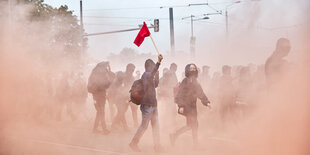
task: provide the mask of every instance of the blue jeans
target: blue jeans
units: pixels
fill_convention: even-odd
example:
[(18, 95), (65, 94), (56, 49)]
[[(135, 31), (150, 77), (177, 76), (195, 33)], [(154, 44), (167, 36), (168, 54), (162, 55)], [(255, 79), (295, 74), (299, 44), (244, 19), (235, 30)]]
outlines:
[(158, 112), (157, 107), (154, 107), (145, 105), (142, 105), (141, 104), (140, 109), (142, 113), (142, 120), (141, 124), (135, 134), (131, 142), (137, 144), (146, 130), (150, 121), (151, 121), (153, 137), (154, 145), (156, 146), (160, 144), (159, 124), (158, 116)]

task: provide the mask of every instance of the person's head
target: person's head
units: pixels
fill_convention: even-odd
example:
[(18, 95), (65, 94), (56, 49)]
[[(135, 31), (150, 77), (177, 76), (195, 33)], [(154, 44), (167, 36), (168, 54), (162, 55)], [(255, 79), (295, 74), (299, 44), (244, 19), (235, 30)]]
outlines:
[(135, 69), (135, 65), (131, 63), (129, 63), (128, 65), (127, 63), (126, 69), (126, 73), (129, 74), (133, 74), (133, 73)]
[(136, 75), (140, 76), (141, 74), (139, 70), (138, 70), (134, 73), (136, 73)]
[(196, 78), (198, 77), (198, 69), (196, 65), (192, 63), (187, 65), (186, 64), (185, 71), (185, 76), (189, 78), (193, 77)]
[(227, 65), (225, 65), (222, 67), (222, 71), (223, 75), (231, 75), (231, 67)]
[(211, 67), (204, 65), (206, 66), (202, 66), (202, 73), (205, 74), (209, 74), (209, 68)]
[(281, 58), (286, 57), (289, 53), (291, 49), (290, 41), (286, 38), (282, 38), (278, 39), (276, 46), (276, 49), (274, 54), (278, 57)]
[(176, 72), (177, 70), (177, 65), (174, 63), (173, 62), (170, 66), (170, 71)]
[(96, 71), (97, 69), (101, 71), (104, 71), (111, 72), (110, 66), (108, 61), (105, 61), (98, 63), (95, 68)]
[(149, 59), (148, 58), (145, 62), (145, 71), (148, 72), (152, 72), (150, 71), (154, 68), (155, 64), (153, 60)]
[(249, 76), (250, 74), (250, 68), (248, 67), (242, 67), (240, 71), (240, 76), (245, 77), (245, 76)]
[(169, 69), (165, 67), (163, 70), (163, 73), (164, 75), (169, 72)]

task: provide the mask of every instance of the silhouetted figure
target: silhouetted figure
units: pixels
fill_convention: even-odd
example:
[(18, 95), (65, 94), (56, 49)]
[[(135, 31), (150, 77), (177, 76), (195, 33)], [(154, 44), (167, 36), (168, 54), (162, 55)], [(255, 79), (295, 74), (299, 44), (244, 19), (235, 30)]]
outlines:
[(180, 85), (176, 98), (176, 103), (178, 104), (179, 108), (178, 112), (186, 117), (186, 125), (183, 127), (179, 129), (174, 133), (170, 135), (171, 144), (174, 145), (177, 138), (179, 136), (185, 132), (189, 130), (192, 130), (192, 135), (193, 139), (194, 147), (196, 147), (198, 143), (198, 126), (197, 111), (197, 107), (196, 103), (198, 98), (200, 99), (203, 105), (208, 106), (210, 102), (207, 97), (204, 93), (200, 85), (197, 80), (198, 74), (198, 70), (195, 64), (188, 64), (185, 68), (185, 73), (186, 79), (185, 77)]
[(64, 72), (61, 76), (61, 78), (58, 84), (56, 91), (56, 96), (58, 103), (58, 111), (56, 117), (56, 118), (59, 122), (61, 119), (62, 113), (64, 108), (66, 107), (66, 111), (69, 116), (70, 116), (72, 120), (75, 120), (76, 118), (72, 110), (72, 83), (70, 86), (70, 82), (71, 78), (69, 74), (70, 73)]
[(106, 126), (105, 117), (105, 111), (106, 95), (106, 91), (109, 87), (112, 82), (115, 75), (111, 72), (109, 62), (102, 62), (97, 64), (95, 68), (93, 69), (91, 74), (88, 80), (88, 84), (87, 89), (88, 87), (88, 92), (92, 93), (94, 101), (95, 101), (94, 105), (97, 111), (94, 125), (93, 130), (93, 132), (99, 132), (98, 127), (100, 122), (103, 132), (103, 134), (107, 134), (110, 132), (109, 131)]
[(139, 147), (138, 146), (139, 141), (146, 130), (148, 126), (149, 122), (151, 122), (153, 134), (154, 146), (155, 151), (158, 152), (162, 151), (162, 149), (160, 143), (159, 125), (157, 105), (156, 92), (155, 88), (158, 86), (159, 80), (158, 68), (163, 58), (161, 54), (158, 57), (158, 61), (156, 64), (150, 59), (146, 60), (145, 63), (145, 71), (141, 77), (144, 89), (144, 94), (141, 101), (140, 109), (142, 113), (142, 122), (132, 140), (129, 145), (132, 150), (136, 152), (140, 152), (141, 151)]
[(119, 126), (123, 128), (126, 132), (127, 131), (129, 130), (126, 119), (125, 118), (125, 114), (127, 110), (129, 105), (128, 100), (129, 97), (127, 89), (125, 89), (124, 82), (125, 76), (123, 72), (119, 71), (120, 72), (116, 72), (114, 80), (108, 90), (109, 101), (114, 105), (116, 105), (117, 109), (117, 113), (112, 122), (112, 127), (113, 129), (117, 129)]
[(169, 71), (169, 69), (165, 67), (163, 70), (163, 74), (161, 78), (159, 80), (159, 84), (157, 89), (158, 91), (157, 90), (158, 97), (160, 100), (164, 100), (166, 98), (166, 94), (168, 90), (166, 88), (165, 83), (166, 85), (166, 81), (165, 77), (166, 78)]
[(251, 76), (250, 68), (248, 67), (242, 67), (240, 71), (240, 74), (238, 80), (238, 86), (237, 91), (238, 101), (241, 102), (245, 103), (249, 103), (251, 102), (251, 98), (253, 98), (252, 94), (254, 90), (254, 83), (252, 79), (252, 74)]
[(87, 87), (87, 83), (85, 78), (82, 72), (79, 72), (74, 78), (72, 89), (72, 95), (71, 100), (73, 101), (76, 111), (75, 111), (78, 115), (83, 113), (84, 111), (85, 113), (85, 109), (86, 101), (88, 96)]
[[(131, 86), (133, 83), (135, 79), (135, 76), (134, 78), (133, 73), (135, 69), (135, 65), (131, 63), (130, 63), (126, 66), (126, 70), (124, 76), (125, 76), (124, 79), (124, 89), (126, 92), (127, 101), (126, 101), (127, 103), (130, 97), (129, 96), (128, 90), (129, 91), (131, 87)], [(133, 121), (134, 122), (134, 126), (137, 127), (138, 125), (138, 118), (137, 116), (138, 106), (133, 103), (130, 102), (129, 105), (131, 109)]]
[(274, 83), (281, 79), (286, 70), (287, 70), (288, 64), (287, 60), (284, 59), (289, 53), (291, 49), (290, 42), (288, 39), (284, 38), (280, 38), (277, 42), (275, 51), (272, 54), (267, 60), (265, 64), (265, 69), (266, 79), (268, 86), (270, 86)]
[(174, 63), (173, 62), (170, 66), (169, 70), (164, 71), (163, 76), (160, 80), (159, 84), (158, 95), (163, 103), (164, 109), (165, 123), (168, 123), (164, 125), (167, 125), (174, 126), (176, 122), (176, 114), (177, 116), (176, 106), (174, 102), (174, 87), (178, 84), (178, 80), (176, 74), (177, 69), (177, 65)]
[(232, 111), (234, 107), (236, 99), (236, 94), (235, 89), (233, 85), (233, 80), (231, 74), (231, 67), (226, 65), (222, 67), (222, 74), (223, 74), (220, 79), (219, 85), (219, 89), (220, 105), (219, 110), (222, 121), (224, 124), (228, 119), (232, 119)]
[(209, 94), (210, 89), (211, 91), (210, 86), (211, 78), (209, 74), (209, 71), (210, 67), (208, 66), (202, 66), (202, 72), (200, 76), (198, 77), (199, 79), (200, 85), (201, 83), (202, 88), (204, 91), (205, 92), (208, 94)]

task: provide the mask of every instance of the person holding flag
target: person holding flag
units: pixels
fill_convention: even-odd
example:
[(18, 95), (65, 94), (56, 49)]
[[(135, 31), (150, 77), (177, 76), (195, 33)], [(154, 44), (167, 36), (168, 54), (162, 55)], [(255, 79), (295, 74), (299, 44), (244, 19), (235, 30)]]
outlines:
[[(154, 146), (154, 150), (157, 152), (163, 152), (160, 142), (159, 125), (158, 114), (156, 94), (156, 90), (155, 89), (158, 85), (159, 81), (159, 77), (158, 70), (160, 65), (163, 58), (163, 56), (159, 53), (155, 43), (152, 38), (151, 38), (154, 45), (158, 53), (158, 60), (156, 64), (152, 61), (154, 60), (149, 59), (145, 61), (145, 71), (142, 76), (141, 79), (143, 84), (143, 88), (144, 94), (141, 101), (140, 109), (142, 113), (142, 121), (134, 136), (129, 145), (132, 150), (136, 152), (141, 152), (140, 148), (138, 147), (138, 143), (148, 126), (149, 122), (151, 122), (153, 134)], [(151, 35), (148, 29), (144, 21), (144, 23), (136, 38), (134, 42), (138, 47), (141, 45), (144, 40), (144, 38), (149, 36)]]

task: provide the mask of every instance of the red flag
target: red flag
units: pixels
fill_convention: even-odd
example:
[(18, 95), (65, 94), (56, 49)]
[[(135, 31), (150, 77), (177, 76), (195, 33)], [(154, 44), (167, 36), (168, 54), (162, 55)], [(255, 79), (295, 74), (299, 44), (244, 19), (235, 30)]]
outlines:
[(134, 41), (134, 45), (135, 44), (139, 47), (142, 43), (144, 40), (144, 38), (150, 36), (151, 34), (146, 24), (145, 23), (144, 21), (143, 25)]

